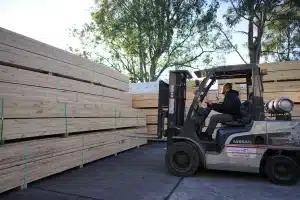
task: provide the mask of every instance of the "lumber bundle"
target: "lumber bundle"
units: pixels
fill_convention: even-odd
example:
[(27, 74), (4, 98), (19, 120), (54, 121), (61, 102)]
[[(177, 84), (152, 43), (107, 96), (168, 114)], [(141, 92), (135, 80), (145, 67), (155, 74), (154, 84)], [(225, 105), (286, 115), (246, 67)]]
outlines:
[[(265, 102), (272, 99), (282, 96), (288, 97), (294, 101), (295, 105), (293, 112), (292, 111), (293, 118), (297, 119), (300, 115), (300, 61), (288, 61), (286, 62), (272, 63), (260, 64), (259, 67), (264, 70), (267, 70), (267, 75), (263, 75), (263, 81), (264, 91), (263, 96)], [(218, 81), (218, 85), (219, 93), (221, 92), (223, 85), (227, 82), (233, 83), (233, 88), (238, 91), (239, 91), (241, 100), (247, 99), (246, 90), (245, 84), (246, 80), (240, 78), (238, 79), (222, 80)]]
[[(264, 92), (263, 96), (265, 101), (273, 99), (280, 96), (287, 96), (291, 98), (295, 103), (294, 109), (292, 113), (293, 119), (300, 119), (300, 61), (291, 61), (287, 62), (275, 63), (260, 64), (261, 69), (267, 70), (268, 74), (263, 77)], [(155, 88), (155, 92), (149, 93), (133, 94), (132, 99), (133, 107), (138, 108), (143, 108), (146, 112), (146, 120), (148, 128), (148, 134), (156, 135), (157, 125), (157, 117), (158, 95), (158, 87), (152, 83), (147, 88), (144, 82), (143, 86), (139, 85), (138, 91), (142, 91), (141, 87), (145, 87), (147, 91), (151, 91), (151, 89)], [(214, 91), (210, 91), (206, 99), (215, 102), (222, 102), (224, 97), (221, 93), (223, 85), (227, 82), (233, 83), (233, 88), (240, 92), (240, 97), (242, 101), (247, 99), (245, 84), (246, 80), (238, 78), (240, 79), (222, 80), (218, 80), (218, 88), (217, 95)], [(192, 81), (187, 83), (186, 104), (186, 108), (188, 108), (192, 102), (194, 96), (193, 92), (195, 88)], [(206, 120), (205, 127), (209, 123), (210, 117), (219, 113), (212, 111)], [(271, 115), (265, 115), (269, 118)]]
[(135, 147), (146, 144), (147, 140), (139, 135), (145, 135), (147, 131), (145, 111), (132, 108), (132, 100), (128, 90), (129, 81), (127, 77), (109, 68), (48, 45), (7, 30), (0, 28), (0, 115), (2, 119), (0, 129), (0, 193), (18, 187), (26, 187), (28, 183), (79, 166), (110, 155)]
[[(149, 83), (148, 87), (146, 83), (142, 84), (144, 85), (138, 84), (138, 93), (140, 90), (140, 94), (136, 93), (132, 94), (132, 104), (134, 108), (136, 108), (143, 109), (146, 113), (146, 121), (148, 129), (148, 134), (152, 136), (152, 137), (156, 137), (157, 131), (157, 125), (158, 103), (158, 88), (153, 86), (153, 83)], [(193, 100), (194, 96), (194, 92), (197, 88), (191, 83), (187, 85), (186, 98), (186, 112), (187, 112)], [(207, 100), (212, 100), (210, 101), (216, 102), (217, 100), (217, 91), (209, 91), (208, 95), (207, 96)], [(146, 88), (146, 92), (151, 92), (151, 87), (155, 89), (152, 93), (142, 93), (142, 86)], [(167, 120), (165, 120), (165, 124), (167, 124)], [(135, 85), (131, 85), (132, 88)]]

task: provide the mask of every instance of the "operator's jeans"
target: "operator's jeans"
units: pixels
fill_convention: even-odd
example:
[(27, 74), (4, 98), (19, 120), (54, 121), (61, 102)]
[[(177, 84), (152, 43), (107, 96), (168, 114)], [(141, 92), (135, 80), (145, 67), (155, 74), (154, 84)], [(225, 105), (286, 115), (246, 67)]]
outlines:
[(205, 132), (209, 134), (213, 134), (214, 130), (216, 127), (218, 123), (223, 123), (233, 121), (233, 117), (231, 115), (227, 114), (215, 114), (217, 115), (213, 115), (210, 119), (208, 126)]

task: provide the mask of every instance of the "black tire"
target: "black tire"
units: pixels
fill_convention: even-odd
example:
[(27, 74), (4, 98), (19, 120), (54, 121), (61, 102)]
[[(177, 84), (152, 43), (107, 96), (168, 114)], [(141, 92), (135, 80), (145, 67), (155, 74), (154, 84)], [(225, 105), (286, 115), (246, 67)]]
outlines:
[(276, 155), (278, 156), (274, 156), (268, 157), (265, 166), (265, 173), (269, 180), (274, 183), (280, 185), (295, 185), (298, 181), (298, 166), (296, 162), (292, 159), (288, 157), (284, 156), (282, 156)]
[(165, 159), (166, 165), (170, 173), (171, 173), (176, 176), (183, 177), (194, 175), (197, 171), (199, 167), (202, 157), (200, 159), (200, 155), (195, 146), (187, 142), (177, 142), (168, 147), (167, 151), (166, 152)]

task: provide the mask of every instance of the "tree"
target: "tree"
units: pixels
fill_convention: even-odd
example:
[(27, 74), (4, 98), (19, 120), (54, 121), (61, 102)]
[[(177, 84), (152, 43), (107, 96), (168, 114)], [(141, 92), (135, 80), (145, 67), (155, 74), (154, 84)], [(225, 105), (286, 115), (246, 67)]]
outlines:
[[(82, 56), (88, 57), (100, 62), (104, 62), (122, 72), (126, 71), (132, 82), (154, 81), (168, 68), (174, 68), (192, 67), (199, 68), (200, 61), (212, 62), (212, 55), (227, 48), (220, 38), (220, 33), (215, 31), (215, 24), (216, 12), (219, 5), (217, 1), (213, 1), (209, 4), (204, 0), (189, 0), (185, 1), (179, 0), (100, 0), (96, 2), (95, 10), (92, 13), (92, 22), (84, 25), (81, 29), (72, 28), (72, 36), (79, 39), (82, 45), (81, 49), (70, 48), (70, 50)], [(99, 47), (107, 47), (106, 56), (98, 52)]]
[(295, 6), (294, 9), (290, 9), (288, 13), (285, 13), (285, 16), (279, 17), (278, 20), (275, 20), (267, 26), (265, 36), (262, 44), (263, 46), (263, 50), (262, 54), (266, 57), (266, 59), (270, 58), (270, 57), (276, 61), (300, 60), (300, 7)]
[[(294, 2), (287, 0), (255, 0), (222, 0), (230, 4), (230, 6), (227, 11), (227, 13), (224, 17), (228, 26), (232, 28), (241, 22), (241, 20), (246, 20), (248, 23), (248, 31), (244, 32), (241, 31), (241, 33), (246, 34), (248, 38), (247, 44), (250, 61), (250, 63), (259, 63), (262, 51), (262, 42), (265, 31), (274, 31), (269, 27), (277, 21), (288, 14), (292, 14), (291, 9), (293, 9)], [(287, 16), (291, 18), (293, 16)]]

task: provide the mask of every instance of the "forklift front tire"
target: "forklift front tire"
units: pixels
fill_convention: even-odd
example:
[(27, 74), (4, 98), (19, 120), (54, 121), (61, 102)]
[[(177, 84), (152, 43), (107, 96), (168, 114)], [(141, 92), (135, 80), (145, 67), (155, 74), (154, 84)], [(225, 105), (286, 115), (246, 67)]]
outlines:
[(201, 162), (202, 162), (199, 153), (196, 148), (195, 146), (188, 142), (176, 142), (169, 146), (167, 152), (166, 150), (165, 160), (167, 168), (168, 168), (169, 172), (176, 176), (183, 177), (194, 175), (197, 171)]

